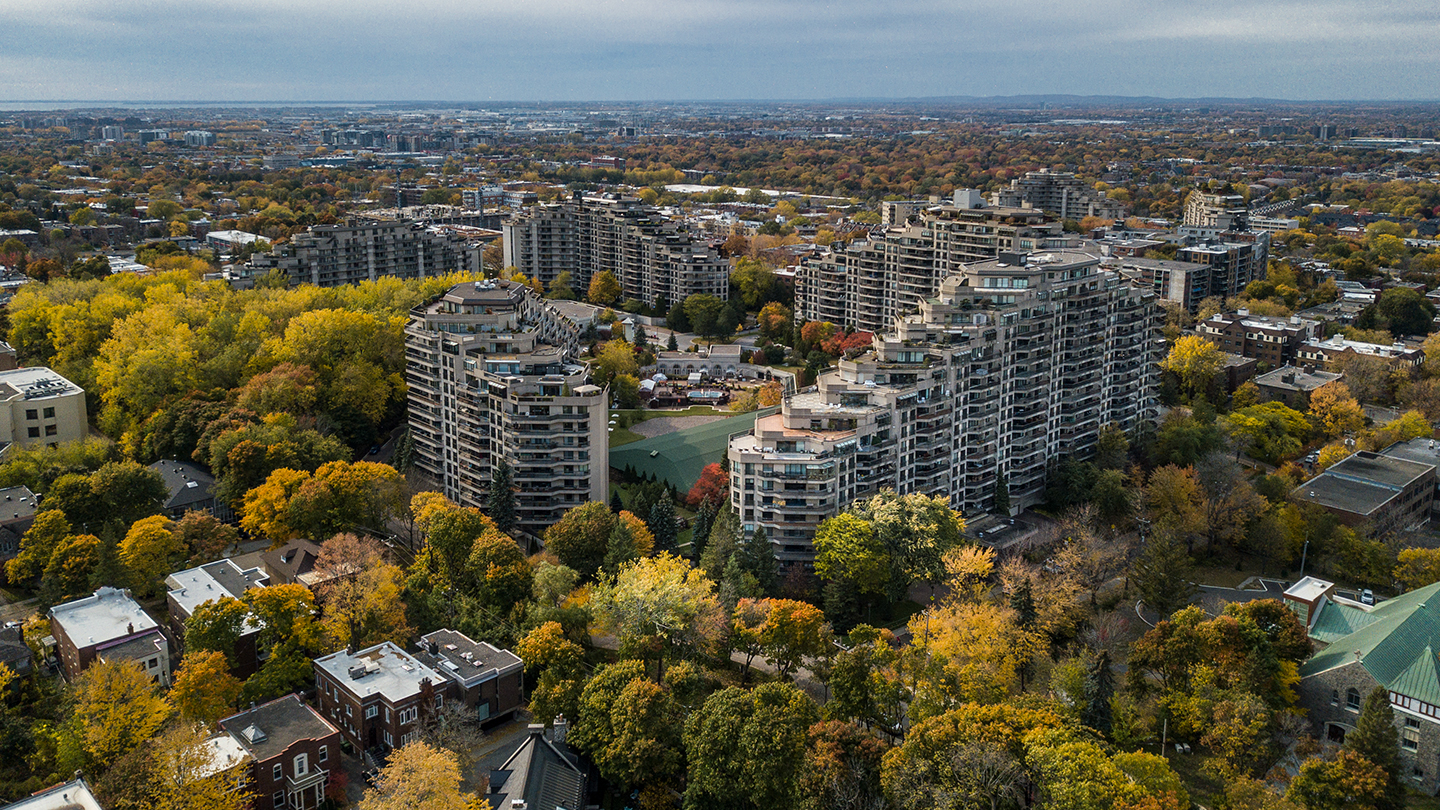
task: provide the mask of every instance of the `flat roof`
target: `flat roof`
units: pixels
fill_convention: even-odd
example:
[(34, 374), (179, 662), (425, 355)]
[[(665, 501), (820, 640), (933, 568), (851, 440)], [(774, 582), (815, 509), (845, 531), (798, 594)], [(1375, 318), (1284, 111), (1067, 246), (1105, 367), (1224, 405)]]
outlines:
[(1308, 575), (1284, 590), (1284, 596), (1291, 597), (1300, 601), (1311, 602), (1323, 595), (1329, 588), (1333, 587), (1333, 583)]
[(105, 586), (90, 596), (51, 608), (52, 619), (60, 624), (77, 647), (84, 647), (116, 640), (145, 630), (158, 628), (158, 623), (146, 613), (127, 591)]
[(1381, 450), (1381, 455), (1393, 458), (1397, 458), (1440, 468), (1440, 440), (1428, 438), (1415, 438), (1404, 442), (1397, 442)]
[(1296, 499), (1361, 515), (1369, 515), (1394, 498), (1410, 483), (1435, 470), (1433, 466), (1361, 451), (1337, 463), (1321, 474), (1299, 486), (1291, 494)]
[(77, 779), (39, 791), (26, 798), (4, 806), (4, 810), (103, 810), (83, 778)]
[(269, 577), (259, 568), (243, 569), (230, 559), (223, 559), (218, 561), (171, 574), (165, 580), (169, 595), (188, 617), (203, 603), (228, 596), (239, 600), (248, 589), (267, 586)]
[(412, 697), (420, 693), (420, 681), (427, 678), (436, 686), (442, 685), (446, 678), (390, 641), (353, 653), (342, 651), (314, 660), (314, 666), (323, 670), (335, 680), (363, 700), (370, 695), (378, 695), (393, 703)]
[(452, 680), (465, 684), (492, 679), (524, 667), (523, 661), (511, 651), (496, 647), (486, 642), (477, 642), (457, 631), (443, 628), (422, 637), (421, 650), (417, 657), (436, 668)]
[(0, 490), (0, 524), (31, 517), (36, 514), (37, 503), (36, 496), (25, 486), (8, 487)]
[[(1256, 385), (1299, 391), (1311, 391), (1324, 385), (1341, 379), (1344, 375), (1338, 372), (1308, 371), (1302, 368), (1288, 365), (1255, 377)], [(1294, 375), (1290, 382), (1283, 379), (1288, 375)]]
[(0, 400), (9, 400), (19, 397), (29, 400), (40, 400), (83, 392), (81, 388), (48, 367), (29, 367), (0, 372)]

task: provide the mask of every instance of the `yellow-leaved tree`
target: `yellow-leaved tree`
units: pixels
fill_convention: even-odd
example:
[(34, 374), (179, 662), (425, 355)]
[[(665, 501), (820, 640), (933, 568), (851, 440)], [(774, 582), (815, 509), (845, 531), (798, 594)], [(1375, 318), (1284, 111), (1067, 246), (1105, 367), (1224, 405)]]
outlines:
[(159, 693), (156, 685), (141, 667), (133, 661), (97, 661), (79, 677), (73, 689), (74, 715), (83, 749), (101, 766), (107, 766), (152, 738), (171, 715), (170, 703)]
[(462, 792), (460, 771), (456, 755), (448, 750), (433, 747), (423, 742), (413, 742), (393, 752), (386, 766), (382, 769), (374, 786), (367, 790), (357, 810), (476, 810), (480, 805), (472, 794)]
[(1318, 422), (1326, 435), (1333, 438), (1358, 431), (1364, 426), (1365, 415), (1360, 405), (1352, 395), (1349, 388), (1343, 382), (1335, 381), (1321, 386), (1311, 394), (1309, 408), (1310, 415)]
[(1177, 375), (1186, 389), (1193, 395), (1206, 393), (1223, 364), (1223, 355), (1215, 345), (1199, 336), (1183, 336), (1176, 341), (1169, 354), (1161, 363), (1162, 368)]

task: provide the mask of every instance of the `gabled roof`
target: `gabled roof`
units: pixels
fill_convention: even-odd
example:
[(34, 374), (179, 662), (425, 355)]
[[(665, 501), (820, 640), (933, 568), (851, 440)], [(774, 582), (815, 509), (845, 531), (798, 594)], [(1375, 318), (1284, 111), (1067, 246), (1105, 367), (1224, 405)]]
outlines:
[(510, 808), (516, 800), (523, 800), (526, 807), (562, 810), (578, 810), (583, 807), (586, 777), (566, 745), (546, 739), (544, 726), (531, 724), (529, 734), (502, 766), (491, 773), (491, 793), (487, 797), (496, 808)]
[(1368, 622), (1361, 622), (1355, 614), (1360, 611), (1338, 610), (1333, 603), (1323, 609), (1328, 613), (1334, 611), (1338, 618), (1332, 622), (1323, 615), (1316, 621), (1338, 630), (1346, 621), (1359, 625), (1353, 632), (1339, 637), (1302, 666), (1300, 675), (1307, 677), (1358, 662), (1380, 683), (1397, 692), (1436, 705), (1440, 705), (1440, 675), (1437, 671), (1436, 652), (1440, 647), (1440, 584), (1436, 583), (1381, 603), (1368, 612)]
[(235, 743), (259, 763), (282, 754), (298, 741), (323, 739), (339, 733), (335, 726), (295, 695), (291, 694), (259, 706), (255, 706), (219, 721), (220, 728), (228, 733)]
[(214, 478), (197, 465), (177, 460), (163, 460), (152, 463), (149, 468), (160, 474), (169, 492), (164, 507), (169, 510), (185, 507), (213, 500), (211, 491), (215, 483)]

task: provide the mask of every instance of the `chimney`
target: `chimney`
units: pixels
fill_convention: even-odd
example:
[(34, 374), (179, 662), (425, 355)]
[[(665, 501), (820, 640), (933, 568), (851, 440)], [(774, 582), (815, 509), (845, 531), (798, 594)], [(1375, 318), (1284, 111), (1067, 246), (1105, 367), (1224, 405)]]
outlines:
[(568, 732), (568, 722), (563, 714), (556, 716), (553, 722), (553, 742), (565, 744)]
[(127, 624), (127, 634), (132, 634), (135, 632), (133, 622)]

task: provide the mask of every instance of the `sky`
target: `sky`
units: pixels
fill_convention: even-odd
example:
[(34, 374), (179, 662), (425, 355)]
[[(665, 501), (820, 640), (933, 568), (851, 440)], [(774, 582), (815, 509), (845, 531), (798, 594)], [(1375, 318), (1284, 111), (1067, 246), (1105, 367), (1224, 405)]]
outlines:
[(885, 98), (1043, 94), (1197, 97), (1260, 97), (1305, 100), (1432, 100), (1440, 98), (1440, 2), (1425, 0), (849, 0), (66, 0), (0, 0), (0, 101), (572, 101)]

